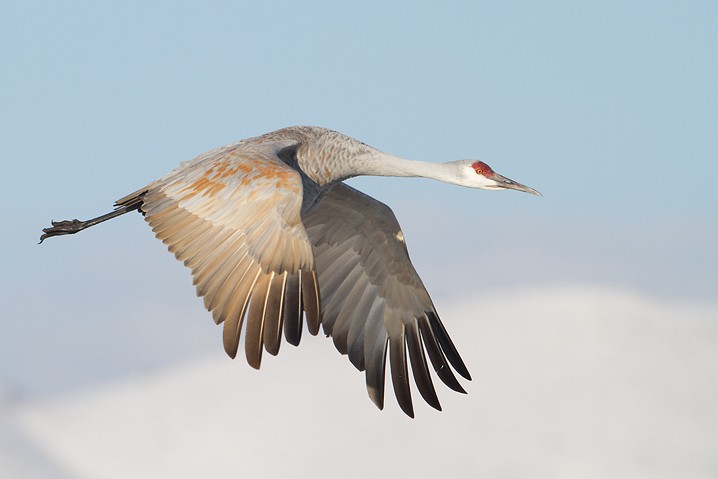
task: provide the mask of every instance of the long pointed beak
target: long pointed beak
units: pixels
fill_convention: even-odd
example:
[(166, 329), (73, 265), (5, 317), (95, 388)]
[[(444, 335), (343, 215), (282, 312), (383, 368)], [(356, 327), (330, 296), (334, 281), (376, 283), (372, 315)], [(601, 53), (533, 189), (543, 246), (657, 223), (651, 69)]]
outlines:
[(540, 192), (532, 188), (514, 181), (495, 172), (491, 178), (496, 182), (495, 188), (502, 189), (511, 189), (526, 192), (535, 195), (539, 196), (543, 196)]

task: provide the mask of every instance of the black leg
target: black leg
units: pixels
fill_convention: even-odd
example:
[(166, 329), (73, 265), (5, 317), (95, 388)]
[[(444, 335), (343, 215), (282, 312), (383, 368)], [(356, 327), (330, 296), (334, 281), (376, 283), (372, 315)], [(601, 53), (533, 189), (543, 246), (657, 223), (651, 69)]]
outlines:
[(131, 211), (139, 210), (140, 204), (132, 204), (134, 205), (122, 206), (109, 213), (89, 220), (83, 221), (75, 219), (71, 220), (56, 221), (52, 221), (52, 227), (44, 228), (39, 243), (42, 243), (45, 239), (50, 237), (70, 234), (74, 234), (87, 228), (116, 217)]

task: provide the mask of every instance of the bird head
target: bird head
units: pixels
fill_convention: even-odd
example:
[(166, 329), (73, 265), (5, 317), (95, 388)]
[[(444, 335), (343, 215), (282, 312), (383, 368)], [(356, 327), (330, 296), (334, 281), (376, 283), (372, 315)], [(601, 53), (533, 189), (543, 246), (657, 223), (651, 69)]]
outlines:
[(540, 192), (532, 188), (519, 183), (508, 178), (493, 171), (491, 167), (482, 161), (474, 160), (462, 160), (454, 163), (459, 167), (459, 175), (462, 180), (460, 184), (464, 186), (489, 190), (494, 190), (511, 189), (525, 192), (539, 196), (543, 196)]

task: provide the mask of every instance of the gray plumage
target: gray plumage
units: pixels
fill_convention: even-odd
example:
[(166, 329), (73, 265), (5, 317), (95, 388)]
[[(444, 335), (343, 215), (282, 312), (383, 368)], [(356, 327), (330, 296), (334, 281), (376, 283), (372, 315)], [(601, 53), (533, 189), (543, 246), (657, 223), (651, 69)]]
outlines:
[(236, 357), (245, 320), (245, 354), (249, 365), (259, 369), (263, 350), (275, 356), (279, 351), (282, 333), (290, 344), (299, 345), (304, 319), (311, 334), (317, 334), (321, 327), (357, 369), (365, 371), (369, 396), (378, 407), (383, 409), (386, 362), (388, 355), (393, 387), (400, 407), (409, 417), (414, 415), (409, 376), (410, 369), (419, 392), (426, 402), (440, 411), (430, 369), (452, 390), (465, 392), (451, 370), (470, 380), (470, 374), (446, 331), (423, 284), (410, 261), (401, 228), (389, 207), (341, 182), (357, 175), (422, 176), (464, 186), (488, 189), (514, 189), (535, 194), (539, 192), (495, 173), (485, 163), (471, 160), (442, 163), (415, 162), (391, 156), (340, 133), (317, 127), (290, 127), (204, 153), (143, 188), (117, 201), (115, 211), (91, 220), (54, 222), (40, 238), (71, 234), (124, 213), (139, 209), (159, 239), (192, 271), (194, 284), (216, 323), (223, 324), (223, 344), (228, 355)]

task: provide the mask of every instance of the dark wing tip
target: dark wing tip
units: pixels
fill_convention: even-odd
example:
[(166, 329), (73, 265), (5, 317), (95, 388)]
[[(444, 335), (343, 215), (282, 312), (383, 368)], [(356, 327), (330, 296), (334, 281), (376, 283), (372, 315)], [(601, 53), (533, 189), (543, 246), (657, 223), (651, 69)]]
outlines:
[(450, 367), (445, 358), (428, 318), (425, 316), (418, 320), (419, 329), (426, 348), (427, 353), (436, 373), (439, 377), (448, 387), (457, 392), (466, 393), (452, 372)]
[(283, 314), (284, 316), (284, 323), (283, 327), (285, 337), (288, 343), (294, 346), (299, 346), (302, 333), (303, 317), (302, 298), (300, 284), (300, 275), (298, 273), (292, 275), (287, 278), (287, 282), (285, 288), (285, 302)]
[(264, 316), (263, 341), (265, 350), (271, 355), (276, 356), (280, 351), (284, 314), (283, 310), (285, 306), (287, 279), (287, 272), (273, 276), (267, 298)]
[(435, 312), (432, 311), (427, 313), (431, 326), (446, 357), (456, 371), (463, 377), (468, 380), (471, 380), (471, 376), (458, 351), (449, 336), (438, 316)]
[(417, 321), (410, 324), (405, 328), (406, 336), (406, 341), (414, 379), (420, 393), (424, 399), (429, 405), (437, 410), (441, 411), (442, 409), (431, 379), (431, 377), (426, 360), (425, 354), (419, 334)]
[(315, 271), (301, 271), (301, 284), (303, 305), (306, 317), (307, 325), (310, 334), (317, 336), (320, 328), (321, 318), (320, 299), (318, 285), (317, 276)]
[(406, 352), (405, 337), (403, 333), (396, 337), (390, 338), (390, 364), (393, 387), (399, 405), (405, 414), (413, 418), (414, 416), (413, 404), (411, 396), (408, 374), (408, 367), (406, 359)]
[(365, 377), (367, 390), (370, 398), (375, 405), (381, 410), (383, 410), (384, 404), (385, 380), (387, 340), (381, 340), (376, 342), (371, 353), (367, 355), (365, 364), (366, 368)]

